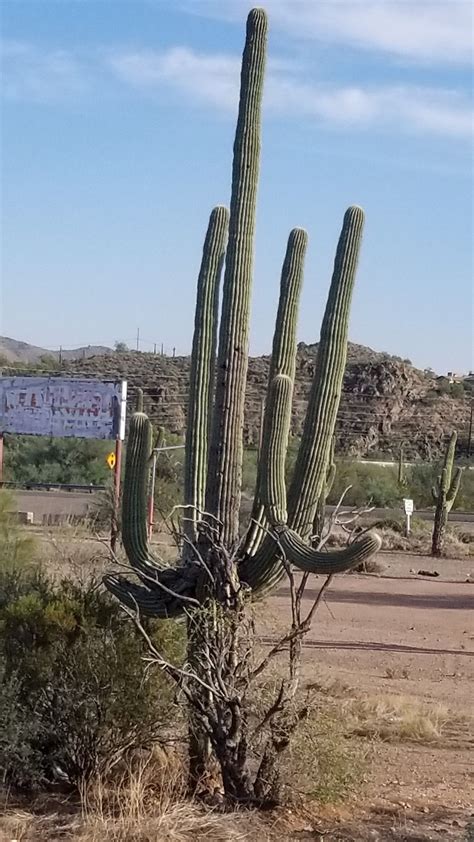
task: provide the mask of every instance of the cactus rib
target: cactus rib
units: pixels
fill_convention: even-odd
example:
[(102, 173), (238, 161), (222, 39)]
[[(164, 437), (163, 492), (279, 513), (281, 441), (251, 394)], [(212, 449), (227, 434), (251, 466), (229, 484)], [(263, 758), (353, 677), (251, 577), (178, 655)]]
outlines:
[(248, 357), (250, 298), (252, 282), (255, 218), (260, 152), (260, 126), (267, 34), (267, 17), (263, 9), (253, 9), (248, 15), (246, 40), (242, 62), (240, 99), (234, 149), (228, 244), (224, 277), (223, 297), (217, 366), (216, 396), (212, 426), (206, 507), (221, 526), (221, 539), (229, 546), (238, 541), (243, 442), (244, 404)]
[[(191, 362), (188, 414), (186, 430), (184, 479), (184, 503), (187, 508), (184, 521), (185, 533), (191, 542), (197, 539), (196, 525), (204, 510), (209, 444), (209, 419), (213, 396), (220, 276), (225, 253), (229, 214), (226, 207), (215, 207), (211, 213), (204, 244), (200, 271), (198, 279), (193, 342)], [(190, 544), (184, 544), (185, 556)]]

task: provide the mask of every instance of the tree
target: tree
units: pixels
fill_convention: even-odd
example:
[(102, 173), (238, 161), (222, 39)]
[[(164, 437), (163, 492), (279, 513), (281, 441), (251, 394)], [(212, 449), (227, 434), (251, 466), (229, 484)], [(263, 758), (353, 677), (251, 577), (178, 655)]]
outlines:
[(116, 341), (114, 344), (114, 349), (116, 353), (126, 353), (130, 350), (129, 349), (126, 343), (122, 341)]

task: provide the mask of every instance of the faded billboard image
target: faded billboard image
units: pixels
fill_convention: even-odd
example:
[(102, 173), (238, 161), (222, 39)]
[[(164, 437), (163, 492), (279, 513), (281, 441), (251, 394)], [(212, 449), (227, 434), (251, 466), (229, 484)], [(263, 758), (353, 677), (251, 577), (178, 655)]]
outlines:
[(52, 377), (10, 377), (0, 377), (0, 433), (103, 439), (125, 438), (126, 381), (101, 381)]

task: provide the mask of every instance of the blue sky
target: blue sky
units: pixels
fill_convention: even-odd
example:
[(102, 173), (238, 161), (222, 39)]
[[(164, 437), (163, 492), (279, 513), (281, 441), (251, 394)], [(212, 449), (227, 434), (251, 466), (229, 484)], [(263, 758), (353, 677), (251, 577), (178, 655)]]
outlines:
[[(43, 345), (113, 344), (116, 339), (132, 342), (139, 326), (143, 350), (152, 350), (154, 342), (187, 354), (191, 343), (195, 288), (203, 237), (211, 207), (229, 201), (232, 141), (235, 122), (240, 58), (249, 3), (235, 0), (2, 0), (2, 121), (3, 224), (2, 245), (2, 334)], [(258, 213), (251, 351), (265, 354), (270, 348), (281, 264), (289, 230), (296, 225), (307, 228), (310, 240), (298, 339), (316, 342), (344, 208), (353, 203), (363, 205), (367, 219), (350, 329), (351, 340), (412, 359), (418, 366), (462, 371), (472, 367), (472, 4), (466, 0), (267, 0), (270, 28)]]

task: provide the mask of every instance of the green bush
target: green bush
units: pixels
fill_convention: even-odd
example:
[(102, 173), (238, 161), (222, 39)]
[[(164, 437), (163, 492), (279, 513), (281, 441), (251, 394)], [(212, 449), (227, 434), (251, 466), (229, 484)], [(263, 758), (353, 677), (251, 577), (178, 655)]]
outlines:
[(111, 442), (93, 440), (23, 436), (10, 436), (6, 438), (5, 453), (5, 475), (8, 480), (20, 483), (39, 482), (89, 484), (99, 485), (107, 483), (110, 479), (110, 471), (105, 460), (107, 454), (110, 450)]
[(5, 571), (20, 570), (32, 561), (35, 545), (34, 539), (25, 532), (17, 523), (15, 513), (17, 509), (14, 496), (9, 492), (0, 488), (0, 602), (2, 598), (2, 588), (1, 577)]
[[(93, 582), (83, 585), (68, 580), (56, 585), (37, 574), (15, 575), (0, 610), (0, 775), (13, 785), (35, 787), (60, 779), (76, 785), (96, 774), (106, 775), (134, 749), (149, 747), (163, 739), (175, 713), (172, 688), (158, 670), (145, 671), (142, 659), (145, 652), (142, 638), (117, 604)], [(181, 659), (184, 647), (183, 631), (177, 623), (157, 622), (149, 624), (149, 631), (160, 650), (171, 659)]]

